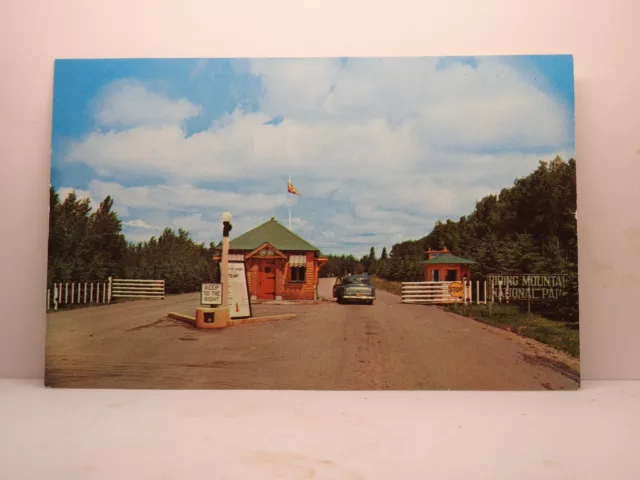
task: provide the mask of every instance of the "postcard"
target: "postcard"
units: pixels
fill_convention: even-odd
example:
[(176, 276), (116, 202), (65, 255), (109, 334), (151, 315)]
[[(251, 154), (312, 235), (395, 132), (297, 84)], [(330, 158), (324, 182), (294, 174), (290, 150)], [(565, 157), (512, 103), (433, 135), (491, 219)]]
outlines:
[(461, 57), (164, 59), (62, 59), (55, 62), (51, 164), (46, 319), (47, 328), (45, 386), (58, 388), (343, 390), (576, 390), (580, 384), (573, 58), (570, 54)]

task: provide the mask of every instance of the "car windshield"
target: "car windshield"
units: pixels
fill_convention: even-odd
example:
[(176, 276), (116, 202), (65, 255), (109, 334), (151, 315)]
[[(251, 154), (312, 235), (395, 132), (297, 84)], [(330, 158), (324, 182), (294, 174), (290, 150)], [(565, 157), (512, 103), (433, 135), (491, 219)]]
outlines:
[(345, 278), (344, 278), (342, 283), (345, 284), (361, 284), (367, 285), (371, 284), (368, 277), (347, 277)]

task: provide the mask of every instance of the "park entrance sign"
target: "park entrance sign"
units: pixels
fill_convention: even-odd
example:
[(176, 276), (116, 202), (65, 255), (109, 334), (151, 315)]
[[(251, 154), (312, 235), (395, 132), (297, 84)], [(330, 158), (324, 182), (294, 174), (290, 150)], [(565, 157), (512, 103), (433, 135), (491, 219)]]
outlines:
[(567, 294), (567, 276), (560, 274), (510, 274), (506, 275), (492, 274), (488, 276), (488, 282), (491, 296), (493, 300), (502, 301), (516, 301), (520, 300), (533, 301), (539, 300), (550, 301), (557, 300)]

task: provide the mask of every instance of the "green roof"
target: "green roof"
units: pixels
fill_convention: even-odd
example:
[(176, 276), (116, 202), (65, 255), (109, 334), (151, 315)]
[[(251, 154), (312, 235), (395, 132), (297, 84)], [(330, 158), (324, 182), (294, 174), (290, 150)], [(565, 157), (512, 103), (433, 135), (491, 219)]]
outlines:
[(432, 259), (420, 262), (422, 264), (473, 264), (477, 263), (477, 262), (447, 253), (433, 257)]
[(278, 222), (275, 218), (271, 218), (270, 220), (235, 238), (230, 240), (229, 248), (233, 250), (254, 250), (267, 242), (279, 250), (284, 251), (313, 251), (319, 253), (319, 249), (302, 238)]

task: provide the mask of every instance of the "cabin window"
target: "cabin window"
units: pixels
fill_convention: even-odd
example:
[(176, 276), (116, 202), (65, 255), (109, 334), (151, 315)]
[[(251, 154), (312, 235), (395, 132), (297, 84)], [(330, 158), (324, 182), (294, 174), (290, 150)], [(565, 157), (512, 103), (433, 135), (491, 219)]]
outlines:
[(438, 270), (433, 270), (432, 273), (432, 281), (438, 282), (439, 280), (440, 282), (440, 271)]
[(446, 281), (457, 281), (458, 277), (458, 271), (456, 270), (451, 270), (451, 269), (446, 271)]
[(306, 274), (306, 267), (290, 267), (290, 281), (293, 283), (304, 283)]

